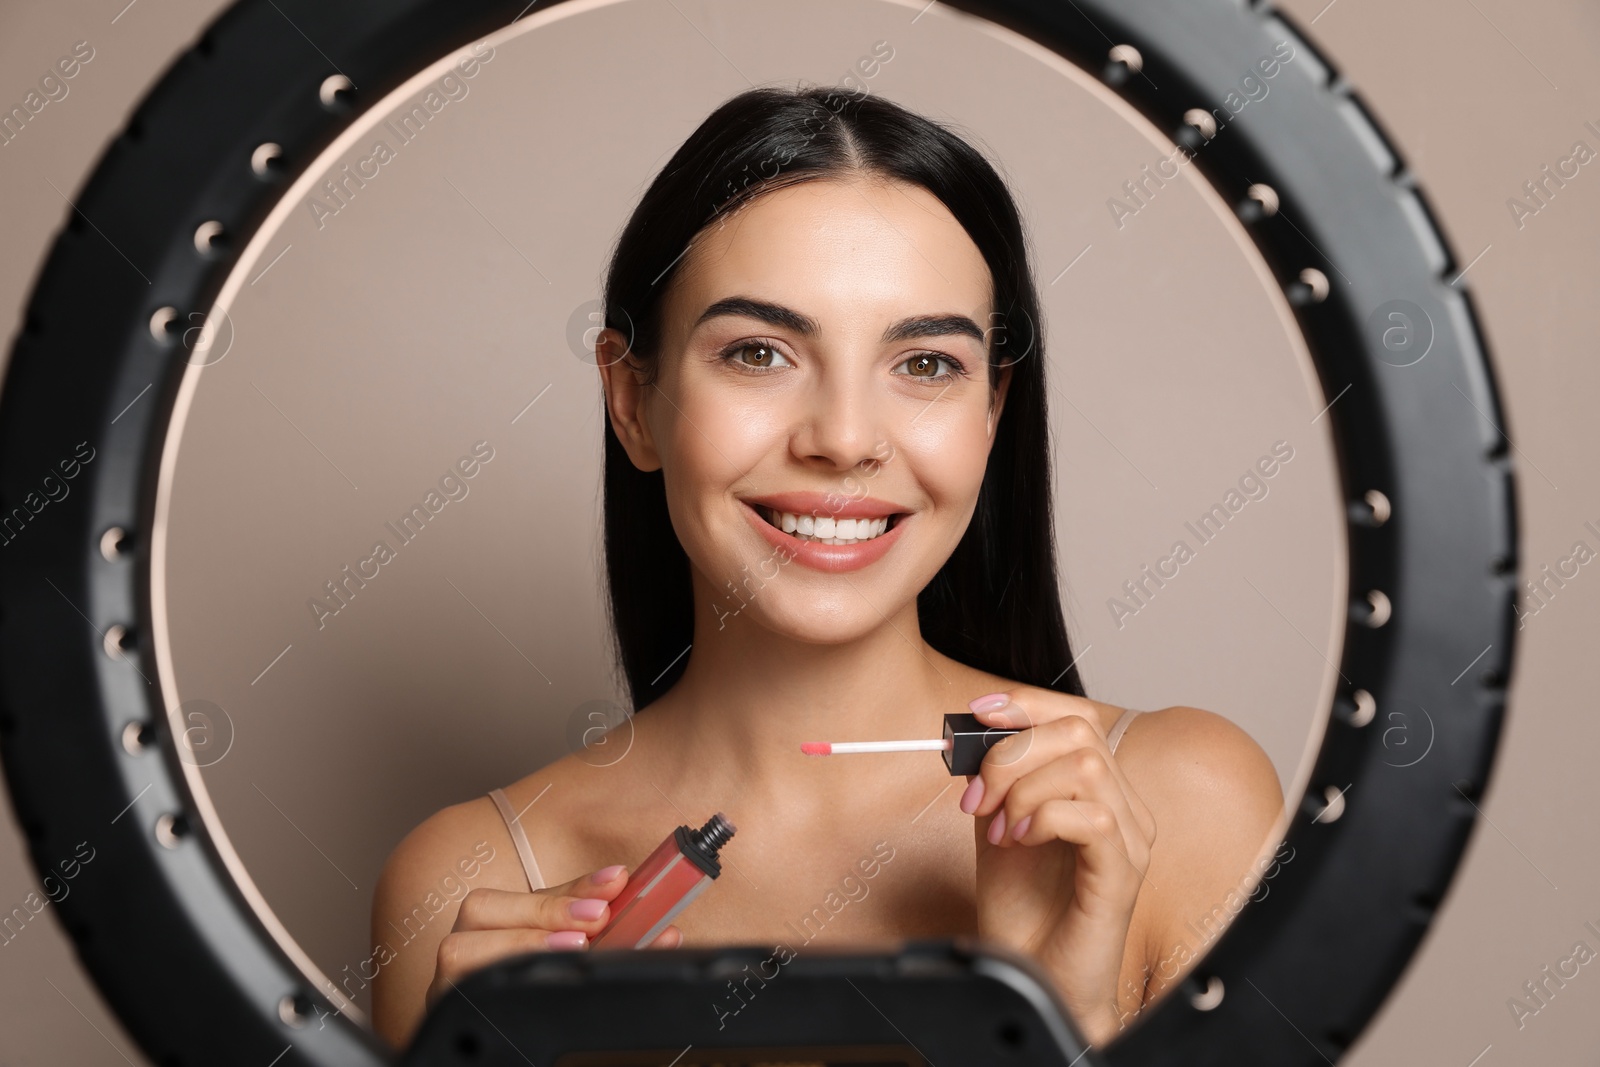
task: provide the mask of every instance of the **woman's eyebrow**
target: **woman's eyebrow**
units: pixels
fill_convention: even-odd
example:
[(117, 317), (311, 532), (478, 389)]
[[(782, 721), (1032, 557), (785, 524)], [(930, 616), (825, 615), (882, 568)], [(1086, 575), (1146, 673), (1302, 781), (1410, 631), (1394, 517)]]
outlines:
[[(693, 324), (693, 329), (711, 319), (724, 316), (739, 316), (753, 318), (773, 326), (790, 330), (802, 336), (814, 336), (821, 329), (815, 320), (797, 311), (774, 303), (743, 297), (731, 297), (719, 300), (708, 306)], [(981, 343), (985, 342), (984, 332), (971, 317), (959, 315), (924, 315), (906, 318), (890, 325), (883, 334), (883, 343), (890, 343), (919, 337), (960, 335), (968, 336)]]

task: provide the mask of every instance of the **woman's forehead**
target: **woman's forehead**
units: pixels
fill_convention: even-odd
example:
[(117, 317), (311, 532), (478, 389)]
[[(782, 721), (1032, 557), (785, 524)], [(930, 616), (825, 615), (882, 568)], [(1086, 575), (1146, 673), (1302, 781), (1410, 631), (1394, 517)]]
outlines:
[(675, 287), (690, 313), (732, 293), (759, 294), (789, 306), (801, 307), (822, 322), (848, 308), (876, 319), (942, 307), (983, 315), (991, 296), (991, 275), (980, 251), (950, 211), (926, 189), (903, 182), (816, 180), (764, 193), (723, 220), (700, 232), (686, 258)]

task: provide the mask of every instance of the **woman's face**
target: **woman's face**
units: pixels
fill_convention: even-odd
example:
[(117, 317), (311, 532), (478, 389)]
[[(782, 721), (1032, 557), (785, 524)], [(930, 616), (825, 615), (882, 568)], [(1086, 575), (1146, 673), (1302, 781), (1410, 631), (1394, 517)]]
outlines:
[[(915, 185), (856, 179), (808, 181), (762, 195), (697, 237), (664, 299), (658, 381), (641, 389), (621, 358), (625, 340), (606, 330), (599, 353), (615, 430), (638, 468), (662, 470), (671, 520), (694, 571), (696, 609), (715, 629), (755, 623), (806, 641), (832, 644), (857, 637), (905, 609), (948, 559), (973, 514), (1010, 373), (990, 392), (987, 357), (992, 305), (990, 272), (976, 245), (937, 197)], [(828, 545), (818, 535), (847, 533), (853, 524), (857, 541)]]

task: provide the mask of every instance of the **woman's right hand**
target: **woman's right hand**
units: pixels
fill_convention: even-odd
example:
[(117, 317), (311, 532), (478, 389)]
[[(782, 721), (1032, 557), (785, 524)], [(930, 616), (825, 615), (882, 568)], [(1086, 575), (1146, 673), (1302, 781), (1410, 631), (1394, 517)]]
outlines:
[[(428, 1008), (470, 972), (507, 957), (542, 950), (570, 950), (588, 947), (590, 937), (599, 933), (611, 919), (610, 904), (628, 883), (628, 871), (624, 865), (614, 865), (559, 885), (524, 893), (485, 888), (473, 889), (462, 899), (453, 928), (439, 943), (434, 976), (425, 996)], [(648, 947), (669, 948), (681, 945), (682, 931), (670, 924)]]

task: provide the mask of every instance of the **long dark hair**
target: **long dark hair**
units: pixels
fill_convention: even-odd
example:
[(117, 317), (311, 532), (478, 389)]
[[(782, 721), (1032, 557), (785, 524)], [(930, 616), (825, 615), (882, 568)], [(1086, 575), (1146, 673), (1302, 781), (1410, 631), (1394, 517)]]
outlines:
[[(717, 108), (676, 151), (645, 192), (618, 240), (604, 284), (605, 325), (631, 337), (631, 352), (652, 382), (658, 367), (661, 298), (692, 241), (706, 226), (762, 193), (807, 180), (868, 174), (920, 186), (942, 201), (974, 241), (991, 271), (996, 318), (989, 342), (990, 389), (997, 387), (1002, 362), (1011, 362), (1011, 380), (972, 520), (951, 556), (917, 599), (923, 638), (938, 651), (966, 665), (1024, 683), (1083, 697), (1061, 610), (1054, 552), (1049, 445), (1041, 316), (1018, 209), (1002, 179), (975, 148), (942, 126), (879, 97), (830, 89), (761, 87), (741, 93)], [(604, 532), (611, 624), (633, 708), (640, 711), (670, 688), (683, 673), (694, 631), (690, 563), (671, 526), (662, 471), (640, 472), (605, 417)]]

